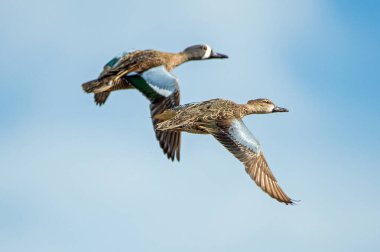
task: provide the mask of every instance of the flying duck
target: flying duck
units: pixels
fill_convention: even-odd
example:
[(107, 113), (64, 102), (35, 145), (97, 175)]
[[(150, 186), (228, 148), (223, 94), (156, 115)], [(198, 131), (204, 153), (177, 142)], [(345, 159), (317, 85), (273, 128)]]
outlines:
[[(214, 59), (219, 59), (228, 58), (228, 56), (214, 51), (209, 45), (203, 44), (188, 47), (184, 51), (176, 53), (171, 53), (154, 50), (139, 50), (124, 54), (119, 57), (115, 57), (104, 66), (102, 71), (97, 79), (82, 84), (83, 90), (87, 93), (94, 93), (94, 97), (96, 105), (103, 105), (112, 91), (124, 89), (137, 89), (150, 100), (150, 108), (154, 129), (158, 121), (153, 117), (167, 109), (180, 105), (180, 97), (179, 84), (178, 79), (170, 72), (176, 67), (188, 61)], [(175, 156), (179, 162), (180, 158), (180, 143), (181, 139), (180, 132), (164, 132), (155, 130), (156, 137), (159, 142), (162, 149), (169, 159), (174, 160)]]
[(277, 106), (267, 99), (261, 99), (251, 100), (246, 104), (237, 104), (231, 101), (222, 99), (215, 99), (202, 102), (186, 104), (169, 109), (160, 114), (156, 115), (155, 118), (160, 121), (157, 125), (157, 131), (186, 132), (200, 134), (210, 134), (216, 138), (219, 142), (239, 160), (244, 164), (246, 171), (249, 175), (261, 189), (273, 198), (285, 204), (294, 204), (294, 201), (285, 194), (278, 184), (267, 163), (260, 145), (258, 141), (247, 128), (242, 120), (243, 117), (250, 114), (262, 114), (278, 112), (288, 112), (288, 110)]

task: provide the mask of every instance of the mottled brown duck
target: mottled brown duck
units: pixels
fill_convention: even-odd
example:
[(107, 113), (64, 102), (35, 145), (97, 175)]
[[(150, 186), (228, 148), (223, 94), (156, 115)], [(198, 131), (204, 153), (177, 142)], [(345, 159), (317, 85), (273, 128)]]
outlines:
[[(155, 50), (139, 50), (124, 54), (119, 57), (115, 57), (104, 66), (103, 70), (97, 79), (82, 84), (83, 90), (88, 93), (94, 93), (94, 98), (97, 105), (103, 105), (106, 101), (112, 91), (127, 89), (137, 89), (150, 100), (150, 108), (154, 129), (158, 121), (153, 117), (167, 109), (180, 105), (180, 95), (178, 79), (170, 72), (176, 67), (188, 61), (214, 59), (219, 59), (228, 58), (226, 55), (215, 52), (209, 45), (195, 45), (185, 49), (184, 51), (176, 53), (163, 52)], [(162, 149), (169, 159), (174, 160), (175, 156), (179, 162), (180, 158), (180, 145), (181, 139), (180, 132), (169, 132), (155, 131), (156, 137), (159, 142)]]
[(278, 184), (267, 163), (260, 145), (258, 141), (247, 128), (242, 120), (243, 117), (250, 114), (262, 114), (278, 112), (288, 112), (286, 108), (281, 108), (275, 105), (269, 99), (261, 99), (251, 100), (246, 104), (237, 104), (229, 100), (217, 99), (197, 103), (192, 103), (175, 107), (155, 116), (156, 119), (160, 121), (157, 125), (157, 130), (162, 131), (180, 132), (182, 131), (199, 134), (210, 134), (213, 136), (239, 160), (244, 164), (246, 171), (249, 175), (261, 189), (273, 198), (285, 204), (294, 204), (294, 201), (285, 194)]

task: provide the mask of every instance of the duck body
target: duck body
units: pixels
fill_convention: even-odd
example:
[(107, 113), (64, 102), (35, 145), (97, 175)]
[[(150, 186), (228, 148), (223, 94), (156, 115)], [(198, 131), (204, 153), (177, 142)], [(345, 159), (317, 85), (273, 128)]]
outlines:
[(285, 204), (294, 204), (293, 200), (287, 196), (279, 186), (266, 161), (260, 144), (246, 126), (242, 120), (243, 117), (250, 114), (259, 114), (279, 112), (286, 112), (289, 110), (275, 106), (272, 102), (267, 99), (261, 99), (251, 100), (246, 104), (237, 104), (231, 101), (222, 99), (214, 99), (212, 100), (196, 103), (187, 104), (175, 107), (155, 116), (158, 121), (156, 130), (161, 131), (181, 131), (200, 134), (210, 134), (218, 141), (239, 160), (244, 164), (246, 171), (259, 187), (271, 197)]
[(140, 74), (150, 69), (160, 66), (164, 66), (166, 70), (170, 72), (177, 66), (187, 61), (186, 55), (182, 53), (169, 53), (152, 50), (137, 50), (114, 58), (104, 66), (103, 70), (97, 79), (86, 83), (82, 84), (84, 91), (90, 93), (100, 93), (108, 91), (113, 91), (117, 90), (134, 88), (132, 84), (127, 81), (124, 77), (131, 73), (135, 73)]
[(190, 133), (203, 134), (210, 134), (216, 126), (214, 122), (222, 120), (228, 120), (234, 118), (240, 119), (245, 115), (247, 111), (245, 107), (228, 100), (220, 99), (214, 99), (198, 103), (192, 103), (184, 105), (168, 110), (161, 114), (156, 116), (156, 118), (163, 121), (157, 129), (177, 131), (182, 131)]
[[(217, 58), (227, 58), (227, 56), (213, 51), (209, 45), (197, 45), (186, 48), (184, 51), (176, 53), (163, 52), (155, 50), (138, 50), (128, 53), (124, 53), (119, 57), (115, 57), (105, 64), (102, 71), (97, 79), (82, 84), (83, 90), (87, 93), (93, 93), (94, 97), (95, 103), (100, 106), (104, 104), (112, 91), (131, 89), (136, 89), (150, 100), (150, 108), (154, 129), (158, 120), (153, 117), (165, 110), (180, 105), (180, 101), (179, 80), (170, 72), (176, 67), (188, 61), (195, 60), (203, 60)], [(180, 159), (180, 132), (161, 132), (155, 131), (157, 140), (160, 142), (160, 146), (169, 159)]]
[(165, 66), (167, 71), (171, 71), (177, 66), (188, 60), (185, 54), (181, 52), (179, 53), (173, 53), (163, 52), (155, 50), (137, 50), (132, 52), (124, 54), (120, 57), (116, 58), (117, 59), (114, 64), (107, 64), (111, 67), (104, 72), (99, 76), (102, 77), (113, 76), (122, 73), (126, 75), (131, 72), (141, 73), (152, 68), (159, 66)]

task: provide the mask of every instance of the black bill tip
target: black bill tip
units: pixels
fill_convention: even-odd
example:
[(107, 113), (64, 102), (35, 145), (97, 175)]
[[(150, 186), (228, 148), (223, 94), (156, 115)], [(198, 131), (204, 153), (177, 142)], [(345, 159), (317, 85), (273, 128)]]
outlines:
[(228, 57), (227, 55), (215, 52), (212, 52), (209, 58), (214, 58), (227, 59)]
[(277, 107), (277, 106), (273, 108), (272, 112), (289, 112), (289, 110), (285, 108)]

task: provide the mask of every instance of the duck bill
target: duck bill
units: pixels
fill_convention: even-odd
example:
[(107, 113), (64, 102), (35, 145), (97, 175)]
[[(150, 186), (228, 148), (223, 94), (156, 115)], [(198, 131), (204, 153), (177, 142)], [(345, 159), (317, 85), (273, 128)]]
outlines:
[(274, 113), (275, 112), (289, 112), (289, 110), (285, 108), (278, 107), (276, 106), (277, 107), (273, 108), (272, 112)]
[(215, 58), (224, 59), (228, 58), (228, 57), (227, 55), (215, 52), (212, 51), (211, 55), (210, 55), (209, 59)]

